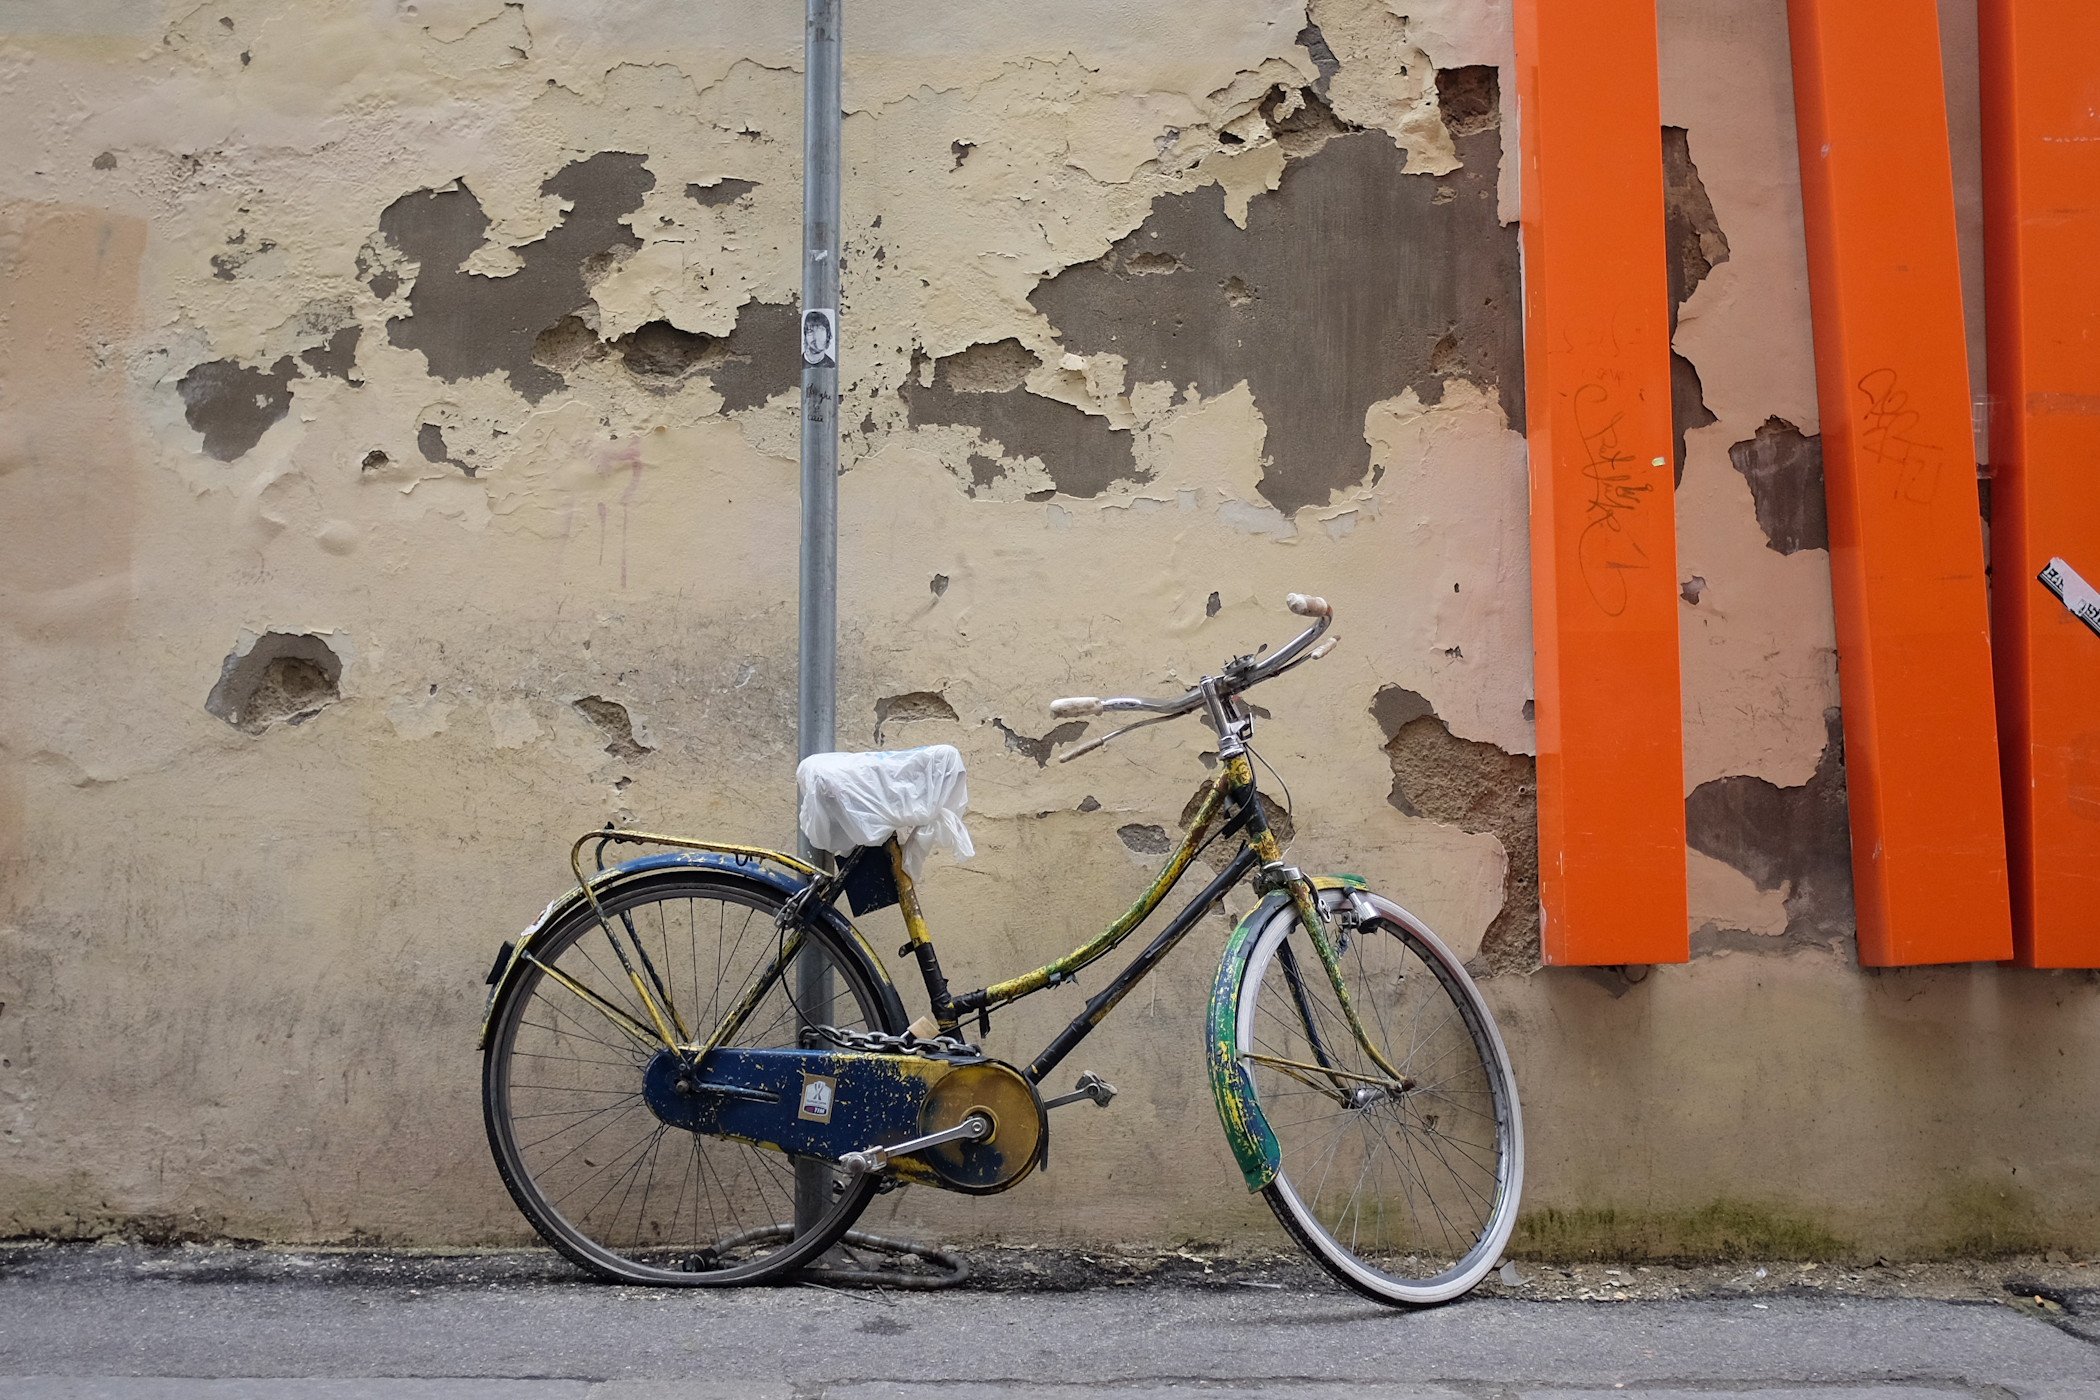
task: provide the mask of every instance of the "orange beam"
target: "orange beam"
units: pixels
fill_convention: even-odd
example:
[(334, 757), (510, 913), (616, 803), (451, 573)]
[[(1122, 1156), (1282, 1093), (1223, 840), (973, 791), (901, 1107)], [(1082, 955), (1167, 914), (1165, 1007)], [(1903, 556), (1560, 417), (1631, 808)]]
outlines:
[(1902, 965), (2006, 958), (2012, 950), (1989, 640), (1948, 141), (1934, 0), (1789, 0), (1789, 21), (1839, 653), (1860, 963)]
[(1688, 958), (1668, 319), (1654, 0), (1516, 0), (1515, 23), (1519, 110), (1543, 959), (1548, 964), (1680, 963)]
[(1986, 0), (1979, 6), (1985, 157), (1994, 639), (2016, 960), (2031, 967), (2100, 967), (2100, 638), (2036, 581), (2054, 556), (2100, 588), (2100, 497), (2093, 471), (2100, 462), (2100, 113), (2100, 7), (2091, 0)]

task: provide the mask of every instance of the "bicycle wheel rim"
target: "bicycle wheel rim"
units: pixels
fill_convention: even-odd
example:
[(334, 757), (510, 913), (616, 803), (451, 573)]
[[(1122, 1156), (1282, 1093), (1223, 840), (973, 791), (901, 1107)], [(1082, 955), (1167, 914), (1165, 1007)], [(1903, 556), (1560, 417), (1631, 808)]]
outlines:
[[(653, 1053), (539, 968), (528, 968), (497, 1013), (484, 1066), (484, 1113), (495, 1162), (519, 1208), (548, 1242), (586, 1269), (618, 1281), (673, 1286), (717, 1286), (750, 1283), (792, 1272), (821, 1253), (864, 1209), (875, 1183), (830, 1174), (835, 1193), (828, 1209), (799, 1234), (794, 1227), (795, 1161), (777, 1152), (667, 1127), (642, 1099), (642, 1071)], [(630, 922), (653, 969), (694, 1034), (705, 1036), (777, 952), (779, 895), (763, 887), (681, 874), (602, 897), (612, 928), (626, 938)], [(537, 958), (645, 1021), (638, 999), (596, 918), (584, 908), (534, 944)], [(819, 930), (798, 956), (824, 956), (835, 973), (833, 1008), (812, 1018), (853, 1029), (889, 1030), (871, 972)], [(731, 1044), (792, 1047), (804, 1017), (794, 1004), (792, 967)]]
[[(1402, 1095), (1383, 1095), (1360, 1080), (1298, 1076), (1249, 1060), (1246, 1066), (1280, 1149), (1279, 1172), (1264, 1193), (1287, 1230), (1343, 1284), (1382, 1301), (1420, 1306), (1447, 1301), (1471, 1289), (1494, 1267), (1514, 1227), (1522, 1170), (1521, 1124), (1506, 1053), (1487, 1010), (1458, 960), (1420, 923), (1381, 899), (1379, 917), (1343, 936), (1337, 958), (1362, 1023), (1386, 1056), (1416, 1086)], [(1239, 1053), (1320, 1064), (1289, 983), (1285, 947), (1292, 945), (1299, 983), (1330, 1066), (1383, 1080), (1346, 1026), (1323, 966), (1288, 910), (1265, 930), (1249, 959), (1239, 1010)], [(1369, 1100), (1356, 1106), (1336, 1101), (1352, 1093)]]

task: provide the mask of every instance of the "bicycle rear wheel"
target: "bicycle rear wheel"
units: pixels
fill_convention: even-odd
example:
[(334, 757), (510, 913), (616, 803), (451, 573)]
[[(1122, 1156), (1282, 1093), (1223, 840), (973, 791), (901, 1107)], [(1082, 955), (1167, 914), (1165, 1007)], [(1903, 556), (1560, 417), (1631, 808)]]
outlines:
[[(1238, 1050), (1281, 1153), (1279, 1170), (1264, 1194), (1286, 1230), (1336, 1278), (1362, 1294), (1394, 1304), (1431, 1305), (1463, 1295), (1495, 1266), (1515, 1224), (1522, 1168), (1521, 1124), (1510, 1066), (1489, 1013), (1459, 961), (1424, 927), (1387, 901), (1361, 901), (1379, 915), (1352, 928), (1330, 919), (1343, 982), (1362, 1027), (1406, 1085), (1397, 1089), (1355, 1038), (1312, 942), (1289, 909), (1270, 921), (1249, 957), (1238, 1008)], [(1323, 892), (1323, 904), (1342, 909), (1341, 896)]]
[[(554, 1248), (600, 1276), (628, 1283), (687, 1286), (747, 1284), (794, 1271), (826, 1250), (858, 1217), (877, 1185), (872, 1175), (853, 1180), (821, 1163), (816, 1170), (825, 1207), (796, 1231), (797, 1161), (775, 1151), (667, 1126), (643, 1099), (643, 1072), (659, 1047), (638, 1041), (556, 976), (529, 965), (494, 1015), (484, 1062), (484, 1111), (495, 1163), (519, 1208)], [(600, 897), (615, 934), (637, 940), (690, 1034), (704, 1039), (778, 956), (780, 894), (760, 882), (675, 870)], [(807, 938), (795, 961), (818, 959), (831, 969), (834, 994), (830, 1008), (796, 1006), (797, 965), (773, 984), (729, 1045), (744, 1048), (793, 1048), (806, 1023), (899, 1033), (862, 951), (821, 928)], [(583, 906), (531, 944), (537, 961), (646, 1024), (647, 1014), (597, 918)]]

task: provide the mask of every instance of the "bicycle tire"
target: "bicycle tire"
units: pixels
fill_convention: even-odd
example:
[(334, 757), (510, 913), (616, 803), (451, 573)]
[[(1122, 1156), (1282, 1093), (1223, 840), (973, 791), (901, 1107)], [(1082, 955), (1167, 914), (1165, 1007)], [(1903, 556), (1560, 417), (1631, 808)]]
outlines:
[[(519, 1209), (553, 1248), (603, 1279), (660, 1286), (736, 1286), (785, 1277), (824, 1253), (854, 1223), (876, 1190), (876, 1178), (831, 1172), (832, 1204), (800, 1235), (794, 1225), (796, 1161), (778, 1152), (668, 1127), (643, 1100), (643, 1071), (653, 1053), (539, 967), (527, 966), (494, 1012), (484, 1061), (482, 1106), (496, 1166)], [(629, 923), (693, 1035), (704, 1037), (777, 954), (780, 892), (759, 881), (683, 870), (656, 874), (599, 896), (613, 929), (625, 936)], [(531, 944), (534, 956), (646, 1023), (641, 1003), (589, 906), (579, 906)], [(833, 1007), (813, 1019), (842, 1027), (897, 1033), (905, 1029), (864, 951), (818, 925), (795, 958), (822, 956), (835, 973)], [(793, 1002), (795, 968), (790, 967), (729, 1044), (746, 1048), (792, 1048), (805, 1017)]]
[[(1431, 1306), (1464, 1295), (1495, 1267), (1515, 1225), (1522, 1175), (1522, 1122), (1507, 1055), (1488, 1009), (1458, 959), (1423, 925), (1386, 900), (1358, 896), (1358, 908), (1377, 912), (1352, 930), (1330, 920), (1349, 998), (1369, 1036), (1412, 1086), (1397, 1094), (1369, 1082), (1385, 1078), (1350, 1032), (1325, 969), (1290, 907), (1269, 920), (1248, 959), (1237, 1010), (1238, 1051), (1280, 1152), (1279, 1168), (1263, 1193), (1286, 1231), (1338, 1281), (1364, 1295), (1395, 1306)], [(1250, 1054), (1331, 1067), (1363, 1079), (1290, 1071), (1247, 1058)], [(1323, 905), (1339, 909), (1343, 896), (1323, 891)]]

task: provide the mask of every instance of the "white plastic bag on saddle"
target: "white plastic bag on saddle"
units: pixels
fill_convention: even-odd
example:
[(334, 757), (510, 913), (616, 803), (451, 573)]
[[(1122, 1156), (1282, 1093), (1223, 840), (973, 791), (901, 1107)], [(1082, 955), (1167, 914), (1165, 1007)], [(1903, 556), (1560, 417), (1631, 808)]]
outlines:
[(967, 781), (962, 756), (952, 744), (901, 751), (816, 754), (804, 759), (797, 769), (801, 829), (814, 847), (840, 856), (862, 846), (878, 846), (894, 835), (899, 838), (906, 872), (916, 879), (932, 849), (949, 848), (958, 860), (970, 858), (975, 849), (962, 820), (967, 807)]

